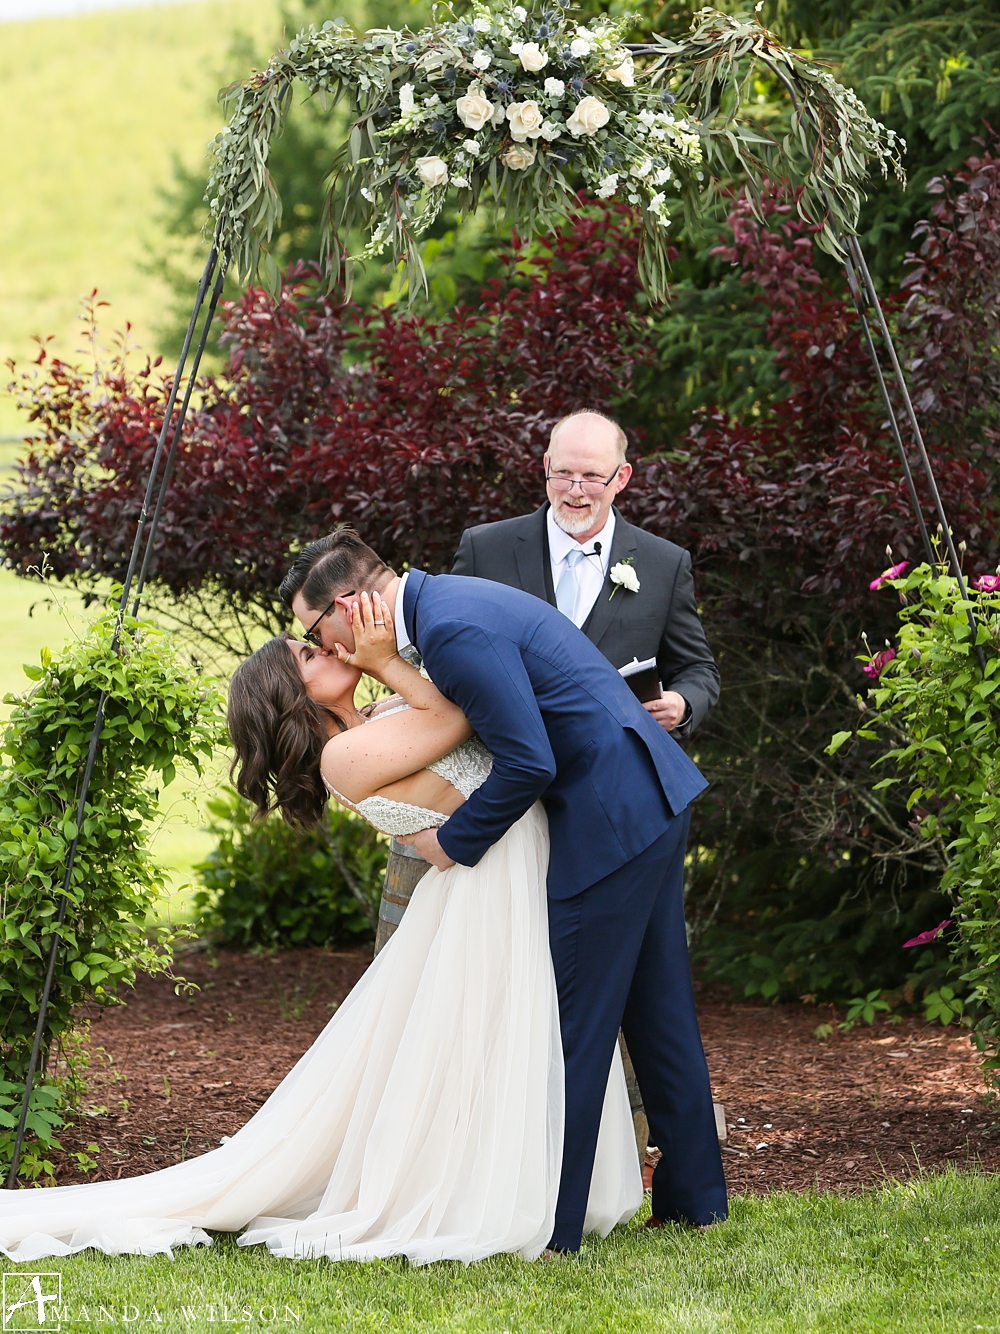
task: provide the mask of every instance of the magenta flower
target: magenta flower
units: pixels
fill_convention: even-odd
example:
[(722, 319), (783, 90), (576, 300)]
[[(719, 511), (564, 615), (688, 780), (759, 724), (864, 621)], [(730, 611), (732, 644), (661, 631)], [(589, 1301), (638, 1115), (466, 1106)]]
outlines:
[(886, 665), (896, 657), (896, 650), (892, 648), (887, 648), (876, 653), (870, 662), (864, 665), (863, 670), (871, 679), (877, 679)]
[(951, 924), (952, 919), (945, 919), (936, 927), (925, 931), (904, 943), (903, 948), (915, 947), (926, 944), (935, 939), (944, 928)]
[(881, 573), (875, 580), (871, 581), (870, 586), (870, 591), (877, 591), (883, 583), (900, 577), (907, 567), (908, 561), (903, 561), (890, 567)]
[(1000, 574), (994, 575), (983, 575), (974, 581), (974, 587), (979, 591), (991, 593), (1000, 590)]

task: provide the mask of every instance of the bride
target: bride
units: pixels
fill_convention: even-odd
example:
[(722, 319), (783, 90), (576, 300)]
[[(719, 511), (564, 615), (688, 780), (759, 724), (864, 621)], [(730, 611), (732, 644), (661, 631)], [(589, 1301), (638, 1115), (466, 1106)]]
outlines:
[[(175, 1245), (212, 1243), (206, 1229), (239, 1233), (238, 1245), (265, 1244), (275, 1257), (361, 1260), (402, 1254), (416, 1264), (445, 1259), (469, 1262), (503, 1251), (539, 1257), (552, 1233), (562, 1155), (563, 1071), (554, 976), (548, 946), (545, 886), (549, 851), (545, 812), (537, 802), (473, 868), (430, 869), (420, 882), (399, 927), (314, 1043), (244, 1128), (217, 1149), (169, 1168), (126, 1180), (0, 1193), (0, 1251), (14, 1262), (96, 1248), (107, 1253), (170, 1254)], [(332, 653), (284, 636), (269, 641), (238, 668), (231, 682), (228, 719), (239, 768), (237, 786), (263, 813), (276, 805), (291, 823), (306, 827), (321, 819), (329, 792), (385, 833), (404, 835), (442, 824), (489, 775), (491, 758), (459, 709), (398, 655), (390, 610), (377, 593), (350, 606), (356, 651)], [(641, 1204), (642, 1186), (623, 1071), (616, 1052), (607, 1089), (585, 1228), (605, 1235)], [(363, 670), (398, 693), (365, 715), (352, 702)]]

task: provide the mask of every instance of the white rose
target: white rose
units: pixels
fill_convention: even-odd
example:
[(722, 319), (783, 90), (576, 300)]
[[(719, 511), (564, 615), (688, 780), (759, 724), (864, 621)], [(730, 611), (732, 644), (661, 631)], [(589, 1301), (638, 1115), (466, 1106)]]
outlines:
[(460, 188), (465, 188), (469, 186), (470, 182), (466, 177), (456, 175), (451, 178), (453, 185)]
[(536, 150), (532, 147), (515, 142), (502, 156), (501, 160), (505, 166), (513, 170), (524, 170), (529, 167), (535, 162)]
[(547, 96), (553, 99), (561, 98), (565, 93), (565, 83), (561, 80), (551, 77), (545, 79), (544, 87), (544, 91)]
[(524, 43), (519, 40), (509, 43), (509, 48), (510, 52), (513, 56), (517, 56), (523, 48)]
[(613, 583), (633, 592), (639, 592), (640, 582), (634, 569), (631, 565), (624, 562), (618, 562), (610, 569), (610, 578)]
[(399, 102), (401, 114), (405, 116), (411, 113), (414, 108), (414, 86), (408, 83), (401, 86), (399, 93)]
[(540, 50), (538, 43), (532, 42), (521, 44), (520, 50), (517, 54), (523, 69), (527, 72), (539, 72), (548, 62), (548, 54)]
[(602, 180), (597, 190), (597, 194), (599, 198), (606, 199), (612, 197), (615, 193), (618, 187), (618, 174), (610, 174)]
[(494, 106), (479, 92), (470, 91), (456, 100), (456, 112), (461, 122), (465, 127), (474, 131), (480, 131), (494, 114)]
[(513, 9), (513, 14), (518, 21), (523, 22), (527, 19), (527, 11), (522, 5), (516, 5)]
[(608, 109), (599, 99), (593, 96), (586, 96), (577, 105), (567, 123), (568, 130), (576, 137), (591, 135), (608, 123), (610, 116)]
[(541, 129), (541, 135), (547, 142), (552, 142), (560, 137), (562, 132), (562, 127), (558, 124), (547, 120), (543, 122)]
[(631, 53), (621, 49), (613, 54), (612, 59), (616, 62), (615, 66), (604, 71), (605, 80), (620, 82), (623, 87), (633, 87), (635, 82), (634, 73), (634, 63)]
[(468, 139), (463, 142), (463, 149), (473, 157), (477, 156), (480, 150), (480, 146), (477, 140), (472, 139)]
[(491, 119), (491, 123), (494, 127), (499, 129), (504, 127), (506, 123), (506, 112), (504, 106), (499, 102), (495, 107)]
[(488, 33), (491, 29), (491, 20), (483, 17), (477, 17), (473, 23), (474, 30), (481, 33)]
[(578, 58), (582, 58), (590, 54), (592, 48), (592, 44), (588, 38), (580, 37), (573, 40), (570, 46), (570, 50), (573, 57)]
[(472, 58), (472, 63), (474, 67), (480, 70), (486, 70), (489, 66), (491, 62), (491, 55), (487, 52), (483, 50), (477, 50)]
[(519, 144), (529, 138), (537, 138), (542, 134), (543, 116), (537, 103), (531, 100), (509, 105), (506, 112), (512, 139)]
[(420, 180), (427, 186), (436, 187), (447, 183), (449, 176), (447, 165), (439, 156), (426, 156), (418, 159), (416, 163), (416, 172)]

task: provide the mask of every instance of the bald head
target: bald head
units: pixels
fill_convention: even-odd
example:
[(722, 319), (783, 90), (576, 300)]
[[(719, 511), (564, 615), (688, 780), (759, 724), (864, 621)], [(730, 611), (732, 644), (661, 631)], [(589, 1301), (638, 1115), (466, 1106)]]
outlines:
[(570, 440), (577, 446), (605, 455), (611, 462), (611, 468), (625, 462), (628, 441), (624, 430), (613, 420), (598, 412), (585, 410), (570, 414), (556, 423), (551, 432), (548, 453), (550, 458), (558, 442)]
[[(579, 542), (586, 542), (603, 530), (615, 497), (627, 483), (631, 475), (631, 467), (625, 460), (627, 438), (619, 425), (601, 413), (582, 410), (563, 418), (553, 428), (544, 461), (548, 479), (547, 494), (556, 524)], [(557, 489), (560, 483), (564, 485), (571, 480), (575, 483), (569, 491)], [(583, 483), (595, 491), (594, 495), (583, 492)]]

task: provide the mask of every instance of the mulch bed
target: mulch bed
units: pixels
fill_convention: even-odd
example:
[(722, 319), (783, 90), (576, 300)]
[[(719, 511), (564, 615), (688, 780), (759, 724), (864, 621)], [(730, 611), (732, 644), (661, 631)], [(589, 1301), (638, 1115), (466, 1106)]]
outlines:
[[(995, 1170), (1000, 1142), (990, 1129), (996, 1114), (980, 1100), (984, 1089), (967, 1033), (906, 1018), (896, 1026), (883, 1021), (819, 1043), (813, 1030), (832, 1016), (821, 1008), (734, 1002), (716, 990), (700, 989), (699, 1009), (715, 1097), (725, 1105), (730, 1136), (723, 1154), (731, 1191), (818, 1188), (852, 1191), (889, 1177), (905, 1179), (921, 1171), (974, 1163)], [(175, 970), (199, 988), (186, 993), (167, 978), (141, 978), (127, 1005), (98, 1012), (91, 1026), (91, 1099), (95, 1112), (62, 1137), (66, 1152), (56, 1157), (59, 1184), (139, 1175), (207, 1151), (247, 1121), (314, 1039), (369, 964), (370, 948), (340, 951), (311, 948), (259, 957), (238, 951), (186, 951)], [(69, 1154), (97, 1143), (97, 1167), (83, 1175)]]

